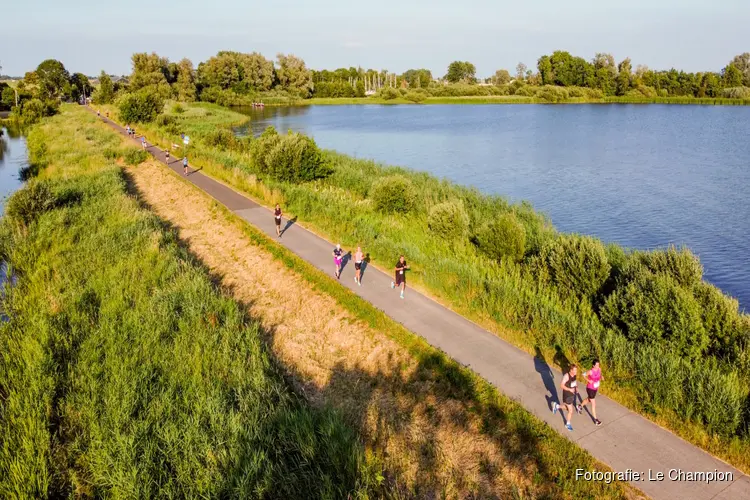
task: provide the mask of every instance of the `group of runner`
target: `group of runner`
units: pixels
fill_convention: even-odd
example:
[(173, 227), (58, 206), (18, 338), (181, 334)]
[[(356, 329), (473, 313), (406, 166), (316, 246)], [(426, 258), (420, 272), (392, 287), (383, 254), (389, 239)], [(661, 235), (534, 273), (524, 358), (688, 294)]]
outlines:
[[(587, 397), (578, 404), (577, 402), (580, 397), (578, 391), (576, 375), (578, 370), (575, 364), (571, 365), (568, 370), (563, 376), (560, 386), (562, 390), (562, 406), (568, 413), (563, 415), (565, 422), (565, 426), (569, 431), (573, 430), (571, 422), (574, 408), (580, 415), (583, 411), (583, 409), (587, 404), (591, 404), (591, 412), (595, 425), (599, 426), (603, 423), (598, 419), (596, 411), (596, 396), (601, 382), (604, 380), (601, 372), (601, 368), (598, 360), (594, 360), (590, 371), (582, 373), (586, 383)], [(552, 409), (554, 415), (561, 409), (561, 405), (557, 402), (553, 402)]]
[[(128, 124), (126, 127), (126, 132), (129, 137), (135, 138), (135, 129)], [(188, 160), (186, 156), (182, 159), (184, 175), (188, 175)], [(168, 149), (165, 149), (165, 162), (168, 166), (170, 162), (170, 153)], [(145, 136), (141, 136), (141, 144), (143, 149), (146, 150), (148, 146)], [(99, 112), (97, 110), (97, 116), (99, 116)]]
[[(395, 274), (395, 280), (390, 282), (391, 289), (400, 289), (400, 298), (404, 300), (404, 294), (406, 283), (406, 275), (405, 271), (410, 269), (405, 259), (404, 255), (401, 255), (394, 268)], [(365, 260), (365, 256), (360, 245), (358, 245), (353, 257), (355, 270), (355, 282), (358, 286), (362, 286), (362, 268)], [(345, 253), (340, 244), (337, 244), (332, 253), (334, 264), (334, 276), (340, 280)], [(284, 234), (281, 229), (282, 211), (279, 204), (276, 204), (274, 210), (274, 221), (278, 239)]]

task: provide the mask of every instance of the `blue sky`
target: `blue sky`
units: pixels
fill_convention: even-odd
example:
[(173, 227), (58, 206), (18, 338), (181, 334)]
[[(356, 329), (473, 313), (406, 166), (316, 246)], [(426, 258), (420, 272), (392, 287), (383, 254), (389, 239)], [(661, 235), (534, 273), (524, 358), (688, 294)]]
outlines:
[(410, 68), (425, 67), (442, 76), (451, 60), (468, 60), (476, 64), (478, 76), (488, 76), (501, 67), (512, 70), (520, 60), (533, 68), (539, 56), (560, 48), (589, 59), (597, 52), (611, 52), (618, 61), (630, 56), (634, 65), (645, 64), (654, 69), (719, 70), (735, 55), (750, 50), (750, 0), (720, 0), (708, 4), (694, 0), (631, 0), (619, 3), (590, 0), (538, 0), (531, 2), (500, 0), (404, 0), (400, 1), (284, 0), (265, 1), (251, 0), (154, 0), (150, 2), (123, 0), (100, 2), (17, 0), (3, 6), (0, 21), (0, 63), (4, 74), (21, 75), (48, 57), (61, 60), (71, 72), (129, 74), (131, 53), (139, 51), (154, 51), (175, 61), (187, 56), (196, 64), (221, 50), (258, 51), (273, 59), (278, 52), (292, 53), (303, 58), (312, 69), (358, 66), (402, 72)]

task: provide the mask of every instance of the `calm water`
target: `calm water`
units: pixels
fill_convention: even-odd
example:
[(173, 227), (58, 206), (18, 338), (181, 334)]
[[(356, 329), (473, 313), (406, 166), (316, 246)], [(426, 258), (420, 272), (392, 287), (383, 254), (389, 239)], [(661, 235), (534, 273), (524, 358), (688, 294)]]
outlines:
[(746, 311), (750, 306), (750, 107), (635, 105), (581, 105), (539, 106), (527, 105), (429, 106), (329, 106), (246, 110), (254, 118), (246, 132), (260, 133), (267, 125), (309, 133), (323, 147), (360, 157), (421, 170), (515, 200), (527, 200), (549, 216), (560, 231), (585, 233), (632, 248), (649, 249), (670, 244), (685, 244), (701, 257), (707, 279), (740, 300)]
[(20, 170), (27, 165), (27, 155), (25, 139), (17, 130), (0, 128), (2, 132), (0, 135), (0, 215), (4, 211), (4, 207), (7, 197), (21, 187), (22, 183), (20, 175)]

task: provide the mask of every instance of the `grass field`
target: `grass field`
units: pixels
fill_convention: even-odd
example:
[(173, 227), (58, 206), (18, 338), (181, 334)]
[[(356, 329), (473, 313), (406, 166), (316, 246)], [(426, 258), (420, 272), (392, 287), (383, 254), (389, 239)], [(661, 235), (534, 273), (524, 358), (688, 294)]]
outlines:
[[(470, 221), (493, 219), (509, 212), (526, 227), (528, 248), (540, 248), (546, 242), (559, 237), (549, 223), (526, 204), (511, 206), (502, 198), (487, 197), (474, 190), (435, 179), (429, 175), (355, 159), (332, 152), (324, 153), (335, 172), (327, 180), (296, 185), (258, 177), (246, 152), (206, 145), (198, 134), (191, 149), (191, 161), (201, 166), (203, 171), (248, 194), (266, 205), (281, 203), (286, 212), (298, 217), (300, 223), (348, 248), (361, 243), (376, 265), (387, 269), (395, 256), (405, 252), (412, 266), (411, 284), (530, 353), (540, 352), (560, 367), (571, 361), (586, 363), (596, 355), (603, 361), (608, 378), (604, 393), (745, 471), (750, 470), (750, 444), (743, 429), (747, 418), (744, 408), (748, 387), (745, 353), (738, 363), (725, 363), (712, 356), (689, 360), (661, 346), (643, 346), (629, 341), (622, 335), (602, 325), (590, 301), (567, 297), (533, 277), (519, 263), (490, 260), (468, 241), (448, 241), (432, 233), (428, 226), (429, 207), (447, 199), (460, 200), (468, 212)], [(414, 187), (420, 208), (406, 215), (387, 215), (376, 211), (368, 194), (378, 179), (396, 174), (406, 177)], [(186, 113), (171, 116), (169, 126), (149, 125), (144, 128), (150, 140), (160, 145), (174, 141), (174, 130), (198, 130), (200, 118), (185, 118)], [(237, 123), (247, 117), (221, 107), (200, 105), (195, 113), (209, 113), (213, 123)], [(623, 250), (610, 246), (604, 250), (615, 265), (621, 266), (628, 259)], [(686, 404), (694, 398), (702, 401), (700, 405)], [(749, 325), (747, 315), (736, 319)]]
[(30, 158), (41, 176), (10, 198), (0, 230), (0, 251), (18, 281), (3, 301), (9, 321), (0, 324), (0, 498), (90, 497), (133, 498), (259, 498), (359, 498), (377, 493), (382, 469), (369, 462), (357, 433), (331, 408), (308, 406), (292, 389), (265, 346), (262, 326), (216, 286), (216, 280), (179, 242), (168, 227), (128, 195), (126, 182), (116, 158), (130, 156), (119, 138), (81, 108), (64, 106), (64, 112), (31, 129), (28, 139)]

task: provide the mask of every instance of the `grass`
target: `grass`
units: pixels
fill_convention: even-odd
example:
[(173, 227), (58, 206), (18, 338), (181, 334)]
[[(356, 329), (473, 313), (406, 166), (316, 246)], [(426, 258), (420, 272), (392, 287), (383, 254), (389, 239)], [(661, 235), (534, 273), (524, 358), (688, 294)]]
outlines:
[[(431, 233), (427, 227), (427, 208), (446, 199), (459, 199), (467, 207), (472, 223), (510, 211), (526, 226), (528, 248), (538, 248), (556, 234), (550, 223), (525, 204), (512, 206), (500, 198), (484, 196), (477, 191), (435, 179), (428, 175), (326, 152), (336, 172), (327, 180), (295, 186), (256, 177), (251, 160), (245, 153), (203, 146), (196, 135), (190, 159), (204, 171), (269, 206), (280, 202), (287, 213), (299, 217), (299, 222), (330, 240), (340, 241), (347, 248), (361, 243), (376, 265), (389, 269), (395, 256), (405, 252), (412, 267), (410, 284), (532, 354), (539, 352), (562, 368), (570, 361), (588, 363), (594, 356), (602, 359), (608, 381), (603, 390), (609, 396), (745, 471), (750, 470), (750, 443), (741, 424), (737, 433), (723, 431), (721, 422), (730, 407), (736, 416), (741, 412), (748, 393), (745, 364), (731, 365), (710, 358), (691, 361), (682, 359), (667, 348), (642, 348), (615, 332), (603, 327), (589, 301), (562, 296), (556, 289), (532, 279), (522, 265), (507, 261), (495, 262), (487, 259), (468, 241), (447, 241)], [(374, 180), (395, 172), (410, 178), (423, 207), (409, 215), (384, 215), (375, 211), (367, 194)], [(169, 130), (153, 125), (145, 127), (151, 141), (164, 144), (172, 140)], [(246, 118), (228, 109), (212, 107), (213, 119), (234, 123)], [(178, 128), (197, 127), (188, 119), (176, 118)], [(694, 399), (702, 400), (701, 406), (686, 403)], [(657, 372), (642, 370), (644, 366), (653, 367)]]
[(147, 165), (131, 170), (141, 196), (157, 213), (179, 227), (180, 237), (189, 242), (191, 250), (219, 274), (238, 300), (249, 305), (250, 310), (268, 324), (269, 343), (310, 400), (335, 407), (362, 433), (368, 448), (384, 464), (389, 492), (408, 497), (450, 497), (612, 498), (635, 495), (625, 484), (603, 485), (576, 481), (569, 463), (583, 463), (588, 468), (604, 468), (583, 451), (531, 415), (517, 403), (498, 393), (491, 385), (399, 325), (376, 308), (278, 244), (178, 176), (156, 165)]
[(2, 253), (17, 281), (3, 302), (10, 321), (0, 324), (0, 436), (0, 496), (5, 498), (80, 497), (148, 498), (167, 497), (361, 498), (378, 492), (380, 467), (368, 461), (358, 435), (332, 409), (311, 407), (297, 396), (265, 347), (261, 325), (217, 287), (215, 278), (179, 244), (173, 232), (130, 196), (114, 152), (124, 151), (120, 137), (107, 130), (83, 109), (65, 105), (62, 113), (32, 128), (28, 141), (31, 160), (39, 167), (39, 177), (12, 197), (0, 228)]

